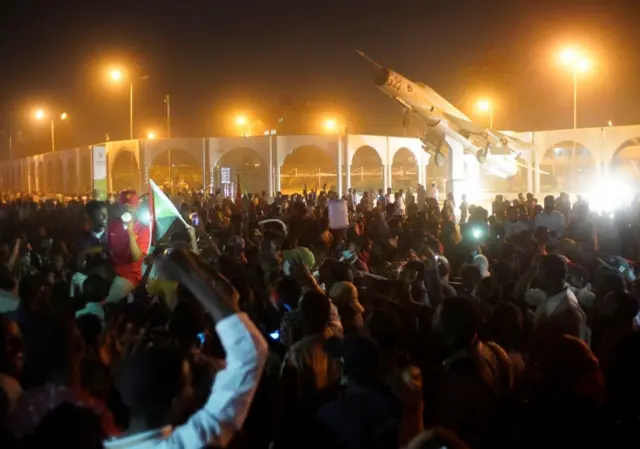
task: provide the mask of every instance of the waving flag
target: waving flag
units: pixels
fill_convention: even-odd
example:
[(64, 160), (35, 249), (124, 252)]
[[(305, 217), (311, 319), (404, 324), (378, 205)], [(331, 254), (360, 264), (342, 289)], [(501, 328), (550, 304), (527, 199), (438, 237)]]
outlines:
[(158, 185), (151, 179), (149, 181), (150, 188), (149, 195), (149, 205), (151, 236), (151, 245), (156, 246), (158, 242), (169, 237), (168, 233), (170, 229), (183, 228), (189, 228), (189, 226), (182, 217), (179, 211)]

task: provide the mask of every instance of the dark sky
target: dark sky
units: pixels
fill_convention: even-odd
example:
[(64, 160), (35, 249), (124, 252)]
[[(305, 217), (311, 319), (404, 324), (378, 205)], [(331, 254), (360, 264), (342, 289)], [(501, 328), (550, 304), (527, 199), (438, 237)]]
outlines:
[(476, 120), (486, 120), (473, 111), (473, 103), (480, 95), (495, 98), (495, 127), (522, 130), (572, 127), (572, 76), (556, 64), (557, 49), (568, 44), (582, 48), (594, 62), (593, 69), (579, 80), (579, 126), (604, 126), (610, 119), (617, 125), (640, 123), (640, 69), (638, 6), (631, 1), (493, 0), (393, 0), (325, 0), (321, 2), (286, 0), (257, 1), (185, 0), (72, 1), (68, 0), (3, 0), (0, 15), (0, 151), (6, 152), (6, 134), (12, 128), (19, 153), (46, 151), (48, 127), (35, 124), (29, 113), (37, 106), (69, 114), (69, 121), (57, 125), (56, 140), (61, 148), (101, 141), (107, 131), (113, 140), (128, 137), (128, 94), (126, 88), (107, 84), (106, 69), (114, 65), (125, 65), (136, 79), (148, 74), (149, 79), (135, 82), (135, 122), (137, 135), (149, 129), (164, 131), (164, 94), (172, 94), (172, 135), (190, 136), (229, 132), (226, 126), (234, 113), (248, 111), (267, 124), (300, 106), (310, 116), (340, 113), (353, 132), (402, 133), (400, 109), (374, 88), (355, 51), (359, 48), (381, 63), (415, 80), (423, 81)]

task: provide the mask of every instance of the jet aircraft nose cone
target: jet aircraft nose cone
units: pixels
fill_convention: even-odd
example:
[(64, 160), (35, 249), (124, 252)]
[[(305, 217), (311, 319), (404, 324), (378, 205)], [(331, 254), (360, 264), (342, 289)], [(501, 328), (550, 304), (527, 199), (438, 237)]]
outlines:
[(357, 52), (364, 60), (365, 66), (368, 71), (373, 75), (374, 83), (378, 86), (382, 86), (387, 83), (390, 74), (389, 70), (381, 66), (374, 61), (361, 51), (357, 50)]

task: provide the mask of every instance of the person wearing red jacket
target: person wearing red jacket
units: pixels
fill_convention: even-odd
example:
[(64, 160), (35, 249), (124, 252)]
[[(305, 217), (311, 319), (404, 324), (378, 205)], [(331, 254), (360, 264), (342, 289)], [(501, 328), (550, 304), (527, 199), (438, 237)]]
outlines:
[(137, 219), (136, 214), (139, 204), (139, 198), (135, 191), (128, 190), (121, 193), (120, 202), (123, 206), (125, 211), (121, 217), (111, 220), (108, 227), (108, 235), (109, 255), (116, 275), (111, 285), (106, 302), (117, 302), (127, 297), (142, 279), (142, 264), (150, 245), (150, 229), (148, 225), (142, 223)]

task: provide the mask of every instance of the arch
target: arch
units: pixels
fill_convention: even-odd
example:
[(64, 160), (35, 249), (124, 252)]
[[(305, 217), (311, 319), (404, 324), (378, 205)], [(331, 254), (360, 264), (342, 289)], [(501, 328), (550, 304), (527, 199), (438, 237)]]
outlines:
[(284, 159), (280, 169), (281, 185), (281, 189), (285, 194), (289, 194), (302, 191), (306, 183), (309, 188), (322, 188), (326, 184), (328, 190), (336, 190), (337, 186), (337, 181), (336, 166), (334, 158), (323, 148), (315, 145), (301, 145), (293, 149)]
[(414, 190), (416, 189), (419, 181), (418, 166), (418, 161), (414, 153), (409, 149), (405, 147), (400, 147), (395, 153), (392, 160), (392, 183), (394, 190), (404, 189), (405, 191), (410, 187)]
[(624, 181), (636, 184), (640, 183), (640, 137), (639, 137), (629, 139), (616, 148), (612, 156), (611, 163), (611, 170), (616, 177), (621, 177)]
[(351, 160), (350, 173), (351, 187), (359, 191), (376, 191), (384, 186), (383, 169), (383, 163), (379, 153), (376, 149), (368, 145), (362, 145), (356, 149)]
[[(244, 193), (258, 193), (262, 191), (266, 191), (268, 187), (268, 167), (261, 155), (253, 149), (248, 147), (235, 147), (223, 152), (217, 160), (213, 169), (217, 187), (220, 187), (225, 195), (228, 196), (235, 194), (237, 176), (240, 176), (241, 187)], [(222, 179), (223, 169), (229, 169), (229, 178)], [(221, 184), (223, 180), (226, 184)]]
[(112, 168), (110, 172), (112, 191), (117, 192), (127, 189), (137, 189), (140, 184), (140, 170), (133, 151), (126, 149), (122, 149), (115, 156), (110, 166)]
[[(168, 149), (157, 154), (151, 161), (149, 167), (149, 178), (154, 180), (159, 186), (163, 186), (170, 189), (170, 178), (169, 174), (171, 173), (171, 181), (176, 192), (180, 188), (193, 189), (198, 189), (202, 187), (202, 166), (191, 152), (180, 148)], [(169, 170), (169, 162), (171, 162), (171, 170)]]
[(541, 190), (553, 192), (559, 191), (574, 192), (578, 192), (585, 189), (591, 181), (597, 169), (594, 156), (588, 148), (580, 142), (574, 141), (561, 141), (549, 147), (543, 155), (540, 165), (541, 172), (540, 181)]

